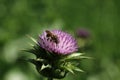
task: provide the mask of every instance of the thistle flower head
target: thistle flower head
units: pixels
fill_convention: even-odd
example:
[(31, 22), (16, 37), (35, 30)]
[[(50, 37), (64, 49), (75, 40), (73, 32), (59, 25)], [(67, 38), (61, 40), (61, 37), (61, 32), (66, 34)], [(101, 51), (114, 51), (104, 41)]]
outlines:
[(63, 55), (72, 53), (77, 51), (78, 48), (76, 40), (69, 34), (60, 30), (54, 30), (50, 31), (46, 30), (46, 32), (45, 30), (43, 34), (39, 36), (39, 38), (38, 42), (41, 47), (46, 50), (53, 53), (62, 54)]

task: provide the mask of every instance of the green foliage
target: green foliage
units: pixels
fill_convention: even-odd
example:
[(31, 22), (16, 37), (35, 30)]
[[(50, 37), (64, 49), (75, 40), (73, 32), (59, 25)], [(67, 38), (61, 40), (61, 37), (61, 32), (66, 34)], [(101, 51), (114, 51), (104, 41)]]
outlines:
[[(42, 30), (47, 29), (55, 29), (57, 28), (74, 33), (77, 29), (82, 27), (87, 28), (90, 30), (92, 35), (91, 40), (91, 47), (84, 51), (86, 55), (93, 57), (95, 59), (85, 60), (81, 60), (80, 63), (81, 68), (86, 71), (84, 73), (76, 74), (77, 76), (69, 74), (67, 75), (69, 76), (62, 80), (115, 80), (119, 80), (120, 78), (119, 73), (120, 75), (120, 49), (119, 51), (120, 45), (119, 46), (120, 39), (120, 35), (119, 37), (120, 31), (120, 22), (119, 24), (120, 18), (120, 1), (118, 0), (64, 0), (0, 0), (0, 51), (1, 49), (0, 55), (1, 53), (0, 60), (0, 80), (14, 80), (14, 70), (16, 71), (15, 74), (20, 73), (24, 74), (23, 79), (19, 78), (22, 80), (43, 80), (42, 76), (38, 76), (35, 71), (34, 68), (31, 68), (34, 65), (29, 65), (29, 63), (26, 67), (26, 63), (21, 62), (16, 62), (16, 60), (20, 57), (27, 57), (23, 55), (26, 55), (30, 57), (31, 57), (31, 54), (27, 54), (24, 52), (20, 52), (20, 50), (22, 50), (26, 48), (31, 48), (27, 44), (27, 42), (31, 42), (27, 39), (26, 39), (25, 35), (28, 34), (34, 37), (38, 36), (38, 34), (40, 34)], [(59, 27), (58, 25), (63, 25)], [(28, 68), (28, 66), (30, 66), (30, 68)], [(18, 69), (20, 70), (16, 70), (16, 68)], [(21, 77), (21, 75), (18, 76)]]

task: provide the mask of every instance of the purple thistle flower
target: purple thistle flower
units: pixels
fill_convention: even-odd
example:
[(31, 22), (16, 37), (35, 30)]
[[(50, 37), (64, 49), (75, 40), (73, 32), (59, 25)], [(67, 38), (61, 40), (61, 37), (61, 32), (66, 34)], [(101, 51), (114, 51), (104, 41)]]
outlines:
[(78, 37), (86, 39), (90, 37), (90, 32), (88, 30), (84, 29), (80, 29), (76, 31), (78, 32), (76, 33)]
[(77, 51), (78, 50), (77, 41), (69, 34), (60, 30), (53, 30), (49, 31), (48, 30), (44, 31), (42, 35), (39, 36), (38, 44), (41, 45), (39, 46), (46, 50), (52, 53), (61, 54), (63, 55), (70, 54)]

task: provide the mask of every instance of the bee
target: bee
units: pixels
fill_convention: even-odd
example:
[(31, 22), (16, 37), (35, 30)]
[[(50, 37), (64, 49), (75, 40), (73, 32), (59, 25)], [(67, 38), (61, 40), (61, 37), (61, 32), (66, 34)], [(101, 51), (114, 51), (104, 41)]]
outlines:
[(44, 31), (48, 34), (45, 36), (49, 39), (51, 40), (49, 41), (52, 41), (56, 43), (57, 45), (59, 42), (58, 37), (48, 30)]

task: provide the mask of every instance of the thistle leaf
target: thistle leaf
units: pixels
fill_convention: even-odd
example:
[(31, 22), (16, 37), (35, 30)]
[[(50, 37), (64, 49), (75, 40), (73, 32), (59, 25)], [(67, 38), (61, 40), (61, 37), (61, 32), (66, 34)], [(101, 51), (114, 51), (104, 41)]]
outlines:
[(29, 38), (33, 41), (33, 42), (37, 44), (37, 41), (32, 37), (28, 35), (25, 35)]
[(35, 60), (39, 62), (40, 62), (44, 64), (48, 64), (48, 61), (45, 59), (44, 59), (39, 58)]
[(84, 72), (83, 70), (78, 68), (79, 69), (74, 69), (75, 71)]
[(41, 67), (40, 71), (42, 71), (44, 69), (50, 67), (48, 68), (52, 67), (48, 64), (49, 65), (44, 65), (44, 63)]
[(32, 53), (36, 55), (35, 50), (33, 49), (29, 49), (27, 50), (23, 50), (21, 51)]
[(71, 58), (80, 56), (84, 54), (85, 53), (74, 53), (67, 56), (68, 59)]
[(28, 59), (27, 61), (36, 65), (36, 62), (38, 62), (34, 59)]
[(73, 66), (73, 68), (75, 71), (84, 72), (83, 70), (77, 67)]
[(78, 59), (82, 59), (79, 57), (81, 56), (85, 53), (75, 53), (68, 55), (61, 59), (61, 61), (69, 61)]
[(32, 48), (34, 45), (34, 44), (28, 42), (28, 46), (29, 44)]
[(94, 59), (92, 57), (84, 56), (80, 56), (81, 59), (84, 59), (82, 58), (87, 59)]
[(74, 74), (74, 72), (71, 68), (67, 67), (64, 66), (64, 70), (65, 69), (73, 74)]
[(66, 69), (70, 72), (74, 74), (74, 71), (85, 72), (83, 70), (77, 67), (73, 64), (69, 62), (65, 65), (64, 66), (65, 70)]

